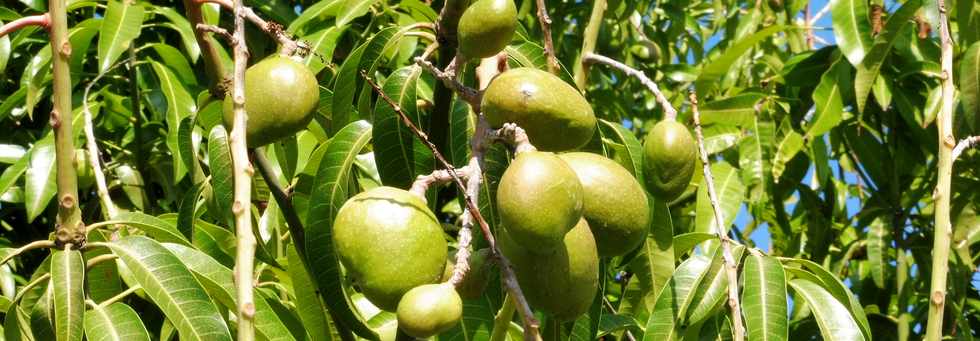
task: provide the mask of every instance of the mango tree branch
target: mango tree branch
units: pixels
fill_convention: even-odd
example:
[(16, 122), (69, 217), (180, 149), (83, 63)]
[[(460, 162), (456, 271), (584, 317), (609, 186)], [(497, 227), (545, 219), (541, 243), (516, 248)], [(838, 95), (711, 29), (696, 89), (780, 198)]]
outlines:
[(593, 6), (589, 21), (585, 28), (583, 35), (583, 41), (582, 50), (577, 63), (575, 63), (573, 72), (576, 85), (580, 91), (584, 93), (587, 83), (589, 68), (589, 64), (584, 62), (584, 57), (594, 52), (604, 14), (606, 7), (606, 0), (593, 0)]
[(655, 95), (656, 100), (662, 107), (665, 113), (665, 119), (672, 120), (676, 120), (677, 112), (658, 87), (653, 81), (642, 72), (613, 59), (593, 53), (583, 54), (582, 62), (586, 64), (593, 63), (602, 63), (624, 72), (628, 76), (635, 77)]
[[(452, 173), (445, 169), (440, 169), (426, 175), (419, 175), (413, 183), (409, 191), (414, 194), (420, 197), (423, 201), (427, 200), (424, 195), (430, 187), (447, 184), (453, 181)], [(469, 179), (470, 168), (466, 167), (456, 169), (458, 175), (463, 179)]]
[[(254, 162), (283, 214), (293, 241), (294, 245), (305, 245), (305, 230), (295, 208), (294, 208), (287, 189), (283, 187), (275, 173), (272, 164), (265, 155), (263, 148), (259, 148), (252, 152)], [(304, 260), (306, 259), (305, 248), (295, 248), (300, 257)]]
[[(268, 34), (277, 41), (280, 47), (280, 54), (286, 56), (290, 56), (298, 50), (304, 50), (308, 51), (309, 47), (291, 38), (282, 25), (271, 21), (267, 21), (259, 16), (250, 7), (241, 6), (241, 14), (260, 29)], [(233, 0), (194, 0), (198, 5), (209, 2), (218, 4), (224, 8), (238, 11), (237, 3), (233, 3)]]
[(48, 240), (38, 240), (40, 241), (35, 241), (16, 249), (0, 261), (0, 265), (6, 264), (10, 260), (24, 252), (35, 249), (44, 248), (53, 248), (56, 246), (55, 242)]
[(980, 144), (980, 135), (976, 136), (973, 136), (960, 140), (954, 148), (951, 153), (951, 157), (954, 163), (962, 153), (967, 149), (975, 147)]
[(941, 86), (941, 107), (937, 117), (938, 140), (938, 180), (933, 194), (935, 202), (934, 221), (934, 239), (928, 315), (925, 340), (940, 340), (942, 336), (942, 327), (946, 293), (950, 239), (953, 232), (950, 217), (952, 162), (953, 164), (952, 152), (956, 142), (953, 133), (954, 96), (953, 75), (953, 43), (949, 32), (947, 10), (944, 0), (938, 0), (939, 20), (939, 29), (941, 48), (940, 62), (942, 71)]
[(716, 192), (708, 158), (704, 143), (704, 139), (701, 126), (696, 93), (692, 91), (690, 95), (690, 99), (694, 122), (698, 149), (703, 168), (704, 177), (710, 202), (714, 215), (714, 222), (717, 230), (715, 232), (720, 240), (723, 254), (724, 265), (728, 281), (728, 302), (731, 312), (734, 341), (740, 341), (744, 340), (745, 331), (742, 319), (738, 290), (737, 263), (731, 251), (731, 240), (724, 231), (722, 212)]
[(256, 240), (251, 227), (251, 178), (254, 171), (249, 163), (247, 148), (246, 130), (247, 114), (245, 110), (245, 74), (249, 55), (245, 38), (245, 9), (242, 0), (234, 0), (234, 28), (232, 44), (234, 65), (232, 83), (233, 123), (229, 138), (232, 155), (234, 187), (234, 200), (231, 208), (235, 218), (237, 243), (235, 273), (237, 292), (238, 340), (251, 341), (255, 340), (254, 321), (255, 311), (253, 285), (253, 271)]
[[(483, 217), (476, 202), (477, 195), (473, 195), (472, 188), (467, 186), (462, 180), (453, 165), (449, 162), (445, 158), (423, 132), (404, 114), (399, 105), (384, 93), (381, 89), (363, 70), (361, 75), (380, 97), (398, 113), (404, 123), (432, 152), (441, 165), (453, 176), (453, 182), (462, 193), (467, 212), (464, 216), (464, 227), (467, 223), (465, 221), (467, 214), (479, 225), (493, 252), (494, 257), (500, 266), (502, 276), (505, 286), (510, 294), (516, 299), (521, 307), (525, 330), (525, 338), (531, 340), (540, 340), (539, 323), (534, 316), (517, 282), (516, 277), (508, 260), (501, 254), (487, 222)], [(478, 165), (473, 168), (468, 182), (473, 183), (481, 179), (481, 172), (477, 158), (472, 157), (469, 166)], [(482, 134), (486, 134), (487, 124), (478, 124), (475, 139), (479, 139)]]
[(547, 12), (546, 1), (544, 0), (537, 0), (537, 15), (542, 31), (544, 38), (544, 50), (547, 57), (547, 64), (549, 72), (553, 74), (557, 74), (559, 70), (559, 64), (556, 56), (550, 27), (552, 22)]
[(211, 33), (216, 34), (220, 36), (225, 40), (229, 42), (234, 42), (234, 38), (232, 33), (223, 28), (217, 26), (204, 24), (199, 22), (195, 27), (198, 31), (207, 33)]
[[(456, 79), (456, 75), (454, 71), (444, 71), (440, 70), (430, 62), (420, 57), (416, 57), (415, 62), (428, 72), (432, 74), (471, 106), (475, 112), (479, 112), (481, 97), (481, 93), (477, 90), (462, 84)], [(450, 63), (450, 67), (456, 65), (456, 63)]]
[(86, 145), (90, 166), (93, 171), (98, 195), (102, 204), (106, 218), (110, 220), (114, 218), (118, 213), (116, 206), (112, 201), (109, 193), (104, 173), (101, 166), (100, 154), (97, 146), (93, 123), (93, 117), (88, 102), (90, 90), (103, 76), (121, 64), (116, 64), (107, 70), (98, 74), (85, 88), (83, 95), (82, 102), (84, 117), (84, 128), (86, 139)]
[[(200, 48), (202, 57), (205, 65), (205, 71), (209, 80), (209, 89), (212, 95), (222, 99), (225, 95), (220, 85), (224, 77), (225, 71), (217, 48), (213, 40), (202, 31), (198, 30), (194, 30), (195, 38)], [(195, 26), (205, 23), (201, 9), (202, 3), (194, 0), (184, 0), (184, 5), (187, 17), (191, 24)]]
[(52, 85), (54, 106), (49, 119), (54, 132), (57, 172), (57, 194), (58, 212), (56, 222), (56, 241), (59, 246), (69, 244), (79, 247), (83, 245), (85, 240), (85, 228), (78, 203), (77, 179), (75, 165), (75, 151), (72, 118), (70, 60), (72, 52), (67, 23), (66, 0), (54, 0), (49, 2), (50, 30), (50, 40), (52, 55), (52, 68), (53, 78)]
[(50, 17), (48, 13), (35, 15), (19, 18), (0, 27), (0, 37), (5, 36), (21, 28), (34, 25), (43, 27), (47, 29), (50, 25)]

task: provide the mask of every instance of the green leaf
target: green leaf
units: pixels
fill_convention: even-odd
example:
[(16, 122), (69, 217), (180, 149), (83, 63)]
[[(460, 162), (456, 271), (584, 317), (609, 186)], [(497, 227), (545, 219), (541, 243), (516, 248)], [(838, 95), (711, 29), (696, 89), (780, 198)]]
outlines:
[(154, 12), (162, 15), (171, 21), (172, 25), (165, 25), (165, 27), (169, 27), (177, 31), (181, 38), (181, 41), (185, 51), (189, 54), (191, 62), (196, 62), (200, 54), (200, 48), (196, 40), (194, 30), (187, 19), (173, 8), (160, 6), (152, 6), (151, 9)]
[(311, 54), (304, 59), (304, 64), (306, 64), (314, 74), (318, 73), (329, 64), (332, 59), (338, 38), (344, 33), (346, 27), (334, 27), (332, 26), (311, 34), (302, 39), (309, 42)]
[(51, 284), (53, 288), (55, 311), (54, 322), (57, 340), (61, 341), (82, 340), (85, 308), (84, 280), (85, 274), (85, 262), (80, 251), (74, 250), (66, 251), (56, 250), (52, 252), (51, 271)]
[(233, 166), (227, 131), (223, 125), (216, 125), (212, 129), (209, 135), (208, 144), (209, 168), (211, 172), (212, 200), (213, 211), (211, 215), (226, 225), (231, 226), (232, 222), (231, 205), (233, 201)]
[(636, 178), (639, 183), (644, 183), (642, 170), (643, 150), (642, 144), (633, 133), (620, 124), (608, 121), (604, 119), (600, 119), (599, 129), (603, 136), (611, 139), (625, 146), (626, 155), (612, 154), (611, 158), (615, 160), (626, 168)]
[(146, 328), (139, 315), (129, 306), (121, 302), (117, 302), (104, 307), (102, 306), (96, 306), (85, 312), (85, 333), (88, 340), (95, 341), (150, 341), (150, 337)]
[(12, 304), (6, 312), (4, 320), (3, 331), (6, 340), (15, 341), (31, 341), (35, 340), (31, 329), (28, 314), (18, 305)]
[[(180, 259), (197, 278), (211, 297), (228, 309), (233, 310), (237, 309), (236, 301), (237, 295), (237, 289), (233, 280), (234, 274), (231, 270), (204, 253), (186, 246), (175, 244), (163, 244), (167, 249)], [(256, 331), (269, 340), (295, 340), (291, 332), (264, 298), (260, 291), (256, 291), (254, 302), (255, 306), (255, 313), (254, 320)]]
[[(965, 111), (964, 112), (966, 120), (977, 130), (980, 123), (980, 40), (971, 45), (961, 58), (959, 76), (960, 94)], [(980, 18), (976, 19), (980, 24)], [(976, 15), (980, 17), (980, 13)]]
[(178, 217), (176, 223), (176, 227), (184, 237), (191, 239), (193, 235), (194, 223), (197, 217), (197, 211), (198, 201), (203, 190), (208, 187), (208, 183), (203, 181), (194, 185), (183, 195), (178, 208)]
[(689, 251), (693, 250), (695, 246), (709, 240), (714, 240), (719, 238), (715, 233), (705, 232), (690, 232), (686, 233), (680, 234), (673, 238), (675, 258), (680, 258)]
[[(120, 293), (124, 290), (116, 262), (102, 262), (86, 269), (85, 280), (85, 285), (88, 298), (94, 301), (99, 302), (106, 300)], [(111, 254), (110, 250), (106, 248), (91, 248), (83, 251), (83, 255), (87, 263), (95, 257)], [(98, 230), (88, 232), (87, 242), (104, 242), (108, 241), (108, 231)]]
[(398, 27), (388, 27), (378, 32), (368, 41), (357, 48), (348, 56), (340, 67), (334, 82), (332, 104), (332, 125), (335, 129), (339, 129), (355, 119), (350, 116), (353, 109), (352, 104), (360, 82), (360, 72), (365, 69), (370, 76), (376, 63), (384, 54), (385, 47), (398, 31)]
[[(6, 36), (0, 37), (0, 74), (6, 74), (5, 71), (11, 52), (11, 43), (9, 37), (5, 35)], [(3, 21), (0, 19), (0, 26), (3, 26)]]
[(232, 340), (229, 330), (217, 308), (208, 296), (205, 290), (179, 258), (155, 241), (141, 236), (129, 236), (108, 244), (112, 250), (132, 272), (136, 281), (141, 285), (150, 299), (160, 307), (164, 314), (176, 327), (179, 332), (181, 340)]
[(858, 325), (846, 307), (825, 289), (821, 285), (810, 280), (797, 278), (789, 281), (789, 285), (802, 298), (813, 313), (821, 332), (823, 339), (831, 341), (846, 340), (865, 340)]
[(162, 43), (154, 43), (143, 46), (143, 48), (152, 48), (155, 53), (160, 57), (164, 64), (168, 66), (173, 71), (183, 84), (189, 84), (196, 85), (197, 81), (195, 73), (184, 54), (177, 49), (169, 45)]
[[(403, 123), (401, 118), (384, 99), (379, 97), (374, 110), (372, 137), (374, 144), (374, 156), (383, 185), (401, 188), (410, 188), (417, 175), (429, 174), (434, 169), (434, 157), (426, 145), (418, 139), (408, 127)], [(414, 64), (397, 70), (386, 79), (382, 89), (402, 110), (413, 122), (416, 126), (423, 127), (421, 113), (416, 109), (417, 92), (417, 82), (422, 72), (422, 68)]]
[(451, 329), (439, 335), (439, 341), (464, 341), (489, 340), (493, 329), (494, 321), (496, 310), (490, 301), (488, 297), (484, 296), (478, 299), (463, 301), (463, 315), (458, 324)]
[(700, 107), (701, 121), (703, 125), (719, 124), (730, 125), (741, 127), (750, 127), (756, 115), (756, 106), (765, 98), (765, 94), (754, 92), (744, 93), (731, 97), (705, 103)]
[(821, 77), (821, 81), (813, 93), (813, 99), (816, 108), (812, 119), (810, 119), (807, 125), (805, 139), (813, 139), (829, 131), (840, 123), (843, 115), (842, 82), (846, 79), (850, 79), (850, 67), (840, 57)]
[(651, 217), (646, 240), (639, 250), (636, 256), (628, 265), (634, 274), (627, 287), (619, 312), (632, 314), (639, 321), (645, 321), (656, 304), (660, 292), (667, 284), (674, 269), (675, 260), (674, 253), (675, 248), (673, 237), (674, 232), (673, 223), (667, 203), (648, 194), (648, 202), (650, 206)]
[(776, 154), (772, 163), (772, 172), (775, 183), (778, 183), (782, 174), (786, 168), (786, 164), (790, 162), (795, 157), (797, 153), (801, 151), (804, 143), (803, 136), (794, 131), (789, 131), (780, 143), (777, 149)]
[[(691, 305), (688, 311), (687, 318), (685, 322), (690, 325), (697, 325), (705, 322), (722, 307), (722, 304), (728, 296), (728, 289), (729, 283), (724, 262), (724, 256), (722, 248), (718, 247), (715, 250), (709, 266), (700, 284), (692, 294)], [(740, 263), (745, 247), (740, 245), (736, 245), (731, 249), (736, 268)]]
[(310, 26), (326, 19), (336, 16), (340, 8), (345, 4), (346, 0), (322, 0), (305, 9), (300, 15), (289, 24), (287, 31), (296, 34), (304, 34), (308, 25)]
[(27, 171), (29, 164), (30, 157), (28, 152), (28, 157), (23, 157), (19, 159), (13, 164), (5, 168), (2, 174), (0, 174), (0, 193), (4, 193), (14, 185), (16, 184), (18, 179)]
[(867, 242), (868, 262), (870, 266), (871, 277), (876, 286), (883, 289), (886, 288), (886, 273), (889, 267), (890, 260), (888, 257), (888, 251), (891, 247), (890, 232), (890, 227), (880, 218), (874, 220), (869, 226), (868, 234), (866, 238)]
[(871, 31), (871, 25), (868, 19), (868, 5), (867, 1), (861, 0), (831, 0), (830, 5), (832, 18), (833, 32), (837, 43), (850, 63), (856, 66), (860, 64), (872, 46)]
[(149, 61), (159, 81), (161, 90), (166, 98), (167, 110), (166, 109), (167, 137), (166, 144), (173, 157), (174, 179), (175, 182), (181, 179), (187, 171), (180, 155), (180, 151), (178, 141), (179, 127), (181, 120), (193, 114), (196, 110), (196, 104), (180, 80), (167, 66), (155, 61)]
[(839, 278), (818, 264), (809, 260), (803, 259), (791, 259), (787, 262), (800, 264), (815, 275), (819, 280), (823, 282), (821, 286), (825, 289), (840, 302), (847, 302), (847, 306), (850, 312), (860, 327), (864, 338), (868, 340), (872, 339), (872, 333), (864, 310), (860, 303), (851, 293)]
[(349, 197), (348, 188), (351, 168), (357, 155), (370, 140), (373, 126), (364, 121), (355, 121), (342, 128), (330, 141), (325, 153), (319, 164), (310, 195), (308, 216), (306, 220), (307, 236), (306, 247), (308, 258), (307, 265), (318, 286), (320, 294), (327, 305), (336, 322), (340, 323), (358, 335), (373, 340), (378, 340), (377, 336), (354, 311), (348, 296), (344, 293), (343, 278), (332, 242), (332, 226), (335, 214)]
[(700, 74), (696, 82), (696, 87), (698, 92), (706, 95), (712, 91), (723, 77), (731, 72), (732, 67), (735, 62), (745, 54), (748, 50), (777, 32), (785, 30), (788, 27), (780, 25), (774, 25), (759, 31), (746, 38), (742, 39), (728, 47), (720, 56), (704, 65)]
[(744, 262), (744, 267), (741, 274), (744, 282), (742, 297), (742, 307), (744, 312), (747, 336), (749, 340), (782, 341), (788, 340), (788, 326), (786, 277), (781, 264), (775, 259), (752, 250)]
[(702, 256), (693, 256), (682, 263), (676, 270), (665, 288), (660, 293), (655, 306), (647, 321), (643, 341), (664, 341), (681, 339), (682, 320), (691, 302), (691, 293), (696, 289), (709, 266), (710, 260)]
[(639, 322), (632, 316), (624, 314), (601, 314), (599, 325), (599, 337), (612, 334), (622, 330), (639, 329)]
[(189, 246), (191, 244), (178, 229), (174, 224), (162, 219), (139, 212), (123, 212), (110, 220), (91, 225), (90, 227), (121, 224), (136, 228), (141, 230), (151, 237), (160, 242), (175, 243)]
[(288, 274), (292, 282), (293, 294), (295, 298), (296, 310), (311, 341), (328, 341), (332, 340), (331, 333), (331, 327), (327, 313), (326, 308), (317, 293), (316, 285), (313, 281), (300, 257), (293, 246), (289, 245), (287, 250), (288, 260)]
[(98, 50), (99, 72), (106, 72), (124, 51), (132, 40), (139, 36), (143, 19), (143, 6), (134, 2), (110, 0), (103, 18), (98, 41)]
[(894, 43), (915, 13), (921, 6), (921, 0), (911, 0), (903, 4), (899, 10), (889, 16), (886, 24), (883, 30), (874, 40), (869, 52), (857, 66), (857, 74), (854, 81), (857, 105), (859, 112), (863, 112), (869, 95), (886, 57), (888, 56)]
[(716, 226), (714, 218), (715, 214), (708, 197), (706, 183), (703, 177), (698, 189), (696, 209), (695, 232), (717, 233), (719, 231), (726, 233), (736, 217), (744, 199), (745, 187), (737, 170), (724, 162), (717, 162), (711, 166), (715, 188), (721, 209), (723, 226)]
[(371, 6), (378, 2), (378, 0), (346, 0), (343, 5), (339, 10), (335, 25), (337, 27), (341, 27), (346, 25), (354, 19), (364, 15), (368, 12)]
[(29, 166), (26, 170), (25, 181), (25, 203), (28, 223), (32, 221), (45, 210), (50, 200), (55, 196), (56, 188), (56, 172), (57, 168), (53, 135), (49, 135), (39, 141), (32, 148), (28, 155), (29, 161)]

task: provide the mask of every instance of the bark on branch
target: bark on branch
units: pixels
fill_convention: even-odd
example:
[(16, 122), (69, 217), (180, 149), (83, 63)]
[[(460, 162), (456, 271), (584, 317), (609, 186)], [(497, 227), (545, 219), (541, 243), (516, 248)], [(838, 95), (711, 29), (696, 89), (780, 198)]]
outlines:
[(50, 15), (46, 12), (45, 14), (35, 15), (19, 18), (0, 27), (0, 37), (5, 36), (21, 28), (28, 26), (40, 26), (46, 29), (50, 27)]
[(661, 105), (665, 113), (665, 119), (672, 120), (676, 120), (677, 112), (661, 91), (655, 82), (654, 82), (641, 71), (637, 70), (611, 58), (593, 53), (588, 53), (583, 56), (583, 64), (598, 63), (605, 64), (621, 71), (627, 75), (636, 78), (654, 94), (657, 102)]

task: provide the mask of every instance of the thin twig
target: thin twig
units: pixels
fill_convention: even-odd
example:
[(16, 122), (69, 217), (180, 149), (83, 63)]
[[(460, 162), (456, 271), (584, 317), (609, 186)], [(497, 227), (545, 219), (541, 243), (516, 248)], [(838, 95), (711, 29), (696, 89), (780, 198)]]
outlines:
[(196, 29), (200, 31), (205, 32), (216, 34), (222, 37), (226, 42), (232, 43), (235, 41), (232, 33), (223, 28), (217, 26), (200, 23), (196, 24)]
[(267, 21), (259, 16), (249, 7), (241, 6), (241, 12), (238, 12), (237, 2), (233, 4), (233, 0), (193, 0), (199, 4), (210, 2), (218, 4), (223, 7), (234, 11), (241, 14), (243, 17), (276, 40), (280, 47), (280, 54), (286, 56), (292, 56), (296, 51), (304, 52), (308, 52), (309, 46), (291, 38), (282, 25), (271, 21)]
[(250, 11), (246, 11), (242, 0), (234, 0), (233, 6), (234, 10), (233, 57), (234, 65), (232, 83), (233, 123), (229, 138), (232, 156), (234, 187), (234, 200), (232, 206), (235, 222), (237, 242), (235, 263), (235, 278), (237, 295), (238, 340), (251, 341), (255, 340), (254, 320), (255, 312), (253, 278), (254, 261), (256, 241), (251, 224), (251, 179), (254, 172), (250, 164), (246, 144), (246, 126), (247, 118), (245, 108), (245, 74), (249, 53), (245, 37), (245, 21), (246, 13), (255, 14)]
[(112, 219), (119, 213), (110, 196), (101, 163), (100, 155), (97, 144), (94, 131), (93, 118), (88, 102), (90, 90), (102, 77), (117, 67), (124, 64), (118, 63), (108, 69), (100, 73), (85, 87), (83, 95), (84, 130), (86, 138), (86, 146), (89, 157), (89, 164), (93, 171), (98, 194), (103, 206), (107, 219)]
[[(594, 52), (607, 4), (605, 0), (593, 0), (593, 5), (589, 21), (584, 30), (582, 49), (580, 53), (580, 60), (574, 65), (573, 72), (576, 85), (580, 91), (585, 92), (588, 79), (589, 68), (589, 64), (584, 62), (584, 56)], [(645, 38), (641, 28), (637, 20), (636, 24), (638, 32)], [(632, 23), (634, 17), (630, 17)]]
[[(481, 97), (482, 96), (480, 92), (461, 83), (457, 80), (455, 72), (449, 72), (440, 70), (430, 62), (418, 56), (415, 60), (416, 64), (420, 65), (424, 69), (432, 74), (438, 79), (447, 87), (451, 89), (472, 107), (475, 112), (479, 112)], [(450, 66), (455, 65), (455, 63), (450, 63)]]
[(552, 22), (547, 12), (546, 1), (544, 0), (537, 0), (537, 14), (538, 20), (541, 26), (543, 37), (544, 35), (544, 48), (548, 63), (548, 70), (553, 74), (557, 74), (559, 70), (559, 64), (556, 56), (550, 27)]
[(665, 119), (670, 120), (676, 120), (677, 112), (658, 87), (653, 81), (642, 72), (613, 59), (593, 53), (588, 53), (583, 58), (583, 63), (589, 63), (596, 62), (608, 65), (625, 73), (629, 76), (635, 77), (653, 93), (657, 101), (662, 107), (665, 113)]
[(937, 167), (938, 179), (933, 195), (935, 199), (934, 220), (934, 238), (928, 316), (925, 340), (940, 340), (942, 336), (942, 328), (946, 294), (950, 240), (953, 232), (950, 217), (952, 166), (953, 162), (952, 151), (957, 144), (953, 132), (954, 109), (953, 60), (953, 44), (948, 25), (947, 9), (944, 0), (937, 0), (939, 15), (939, 29), (941, 48), (940, 61), (942, 74), (941, 85), (941, 108), (936, 121), (938, 136), (938, 163)]
[(811, 3), (808, 0), (804, 8), (804, 24), (807, 28), (806, 29), (806, 38), (805, 40), (808, 47), (811, 51), (814, 47), (814, 33), (812, 27), (811, 15), (810, 8)]
[[(213, 40), (205, 32), (198, 30), (194, 30), (195, 38), (200, 49), (201, 55), (204, 61), (205, 71), (209, 80), (209, 90), (212, 95), (218, 98), (224, 98), (225, 92), (222, 88), (221, 84), (224, 78), (225, 72), (217, 47)], [(201, 7), (201, 3), (195, 0), (184, 0), (185, 13), (188, 20), (195, 25), (205, 23)]]
[(40, 241), (35, 241), (16, 249), (10, 254), (6, 257), (0, 260), (0, 265), (5, 264), (12, 259), (17, 256), (24, 252), (29, 251), (34, 249), (45, 248), (52, 248), (56, 246), (55, 242), (48, 240), (38, 240)]
[(722, 211), (715, 188), (709, 162), (704, 144), (704, 139), (700, 121), (696, 91), (691, 90), (690, 99), (694, 122), (698, 148), (709, 198), (714, 214), (714, 222), (716, 226), (716, 233), (721, 242), (724, 264), (728, 280), (728, 302), (731, 312), (734, 341), (744, 341), (745, 330), (742, 321), (738, 290), (737, 263), (732, 253), (730, 245), (732, 241), (724, 230)]
[[(525, 331), (525, 338), (531, 340), (540, 339), (539, 328), (540, 324), (534, 316), (517, 282), (516, 277), (507, 258), (501, 254), (487, 222), (482, 215), (476, 203), (475, 197), (463, 182), (453, 165), (449, 162), (445, 158), (427, 137), (408, 117), (401, 109), (399, 105), (383, 92), (379, 86), (362, 70), (361, 75), (380, 97), (398, 113), (404, 123), (433, 153), (436, 158), (441, 164), (453, 177), (453, 182), (463, 194), (464, 200), (468, 213), (464, 213), (464, 225), (467, 216), (471, 216), (480, 227), (500, 267), (503, 279), (508, 290), (518, 302), (521, 308)], [(469, 179), (470, 184), (480, 180), (479, 163), (472, 162), (477, 158), (471, 158), (470, 166), (476, 165)], [(478, 123), (476, 140), (481, 132), (481, 126), (487, 127)]]
[(431, 43), (436, 43), (436, 37), (434, 34), (427, 32), (413, 31), (411, 31), (404, 34), (406, 36), (412, 36), (421, 38), (426, 40), (430, 42)]
[(124, 291), (98, 304), (98, 307), (105, 307), (121, 300), (133, 293), (134, 293), (138, 290), (143, 289), (139, 284), (131, 286)]
[[(430, 187), (449, 183), (453, 181), (452, 175), (445, 169), (441, 169), (435, 170), (432, 173), (424, 175), (419, 175), (413, 183), (409, 191), (419, 197), (424, 201), (427, 200), (424, 195)], [(469, 167), (463, 167), (456, 170), (462, 179), (468, 179), (470, 171)]]
[(959, 141), (953, 149), (951, 153), (951, 157), (954, 163), (962, 153), (967, 149), (975, 147), (980, 144), (980, 135), (965, 138)]
[(48, 13), (43, 13), (45, 14), (33, 15), (19, 18), (1, 26), (0, 27), (0, 37), (5, 36), (21, 28), (28, 26), (40, 26), (46, 29), (50, 26), (50, 17)]
[[(286, 221), (289, 232), (293, 240), (294, 245), (300, 246), (305, 245), (305, 230), (295, 208), (292, 204), (288, 190), (283, 187), (275, 173), (272, 164), (265, 155), (263, 148), (260, 148), (253, 151), (253, 159), (260, 173), (277, 203)], [(305, 247), (296, 247), (295, 249), (302, 259), (306, 260)]]

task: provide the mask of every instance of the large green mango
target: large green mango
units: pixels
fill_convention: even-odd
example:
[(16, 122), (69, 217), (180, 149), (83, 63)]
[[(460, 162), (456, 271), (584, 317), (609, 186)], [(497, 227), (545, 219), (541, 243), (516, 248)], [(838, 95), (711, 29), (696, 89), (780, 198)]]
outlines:
[(517, 26), (517, 10), (513, 0), (478, 0), (469, 6), (464, 12), (460, 18), (457, 30), (458, 44), (458, 53), (467, 59), (478, 59), (493, 56), (505, 48), (511, 41)]
[(447, 246), (441, 227), (435, 216), (421, 199), (405, 190), (389, 187), (378, 187), (354, 196), (345, 203), (338, 212), (333, 228), (333, 240), (339, 259), (359, 286), (365, 297), (381, 309), (394, 311), (403, 294), (415, 287), (438, 282), (446, 266)]
[(408, 335), (422, 339), (444, 332), (459, 323), (462, 316), (462, 301), (452, 284), (446, 283), (423, 285), (412, 289), (403, 296), (398, 305), (396, 315), (399, 328)]
[(630, 172), (616, 162), (600, 155), (582, 152), (573, 152), (559, 155), (576, 173), (583, 188), (583, 215), (591, 229), (596, 241), (600, 257), (612, 257), (626, 254), (642, 244), (648, 231), (649, 209), (647, 197), (641, 185)]
[(530, 68), (515, 68), (501, 74), (491, 81), (483, 96), (481, 108), (491, 126), (499, 127), (506, 123), (515, 123), (526, 131), (532, 144), (540, 150), (547, 151), (564, 151), (578, 148), (589, 142), (594, 134), (596, 119), (592, 108), (579, 91), (559, 78), (547, 72)]
[(538, 252), (549, 252), (561, 245), (564, 236), (581, 218), (583, 203), (582, 187), (574, 171), (563, 161), (553, 153), (532, 151), (520, 153), (504, 172), (499, 183), (496, 197), (501, 224), (518, 244)]
[(689, 130), (682, 124), (672, 120), (665, 120), (657, 123), (647, 135), (644, 142), (643, 165), (645, 181), (648, 189), (656, 196), (663, 200), (668, 201), (675, 199), (686, 189), (692, 178), (697, 164), (696, 144)]
[(563, 246), (548, 254), (533, 253), (517, 244), (510, 238), (508, 233), (499, 233), (498, 243), (503, 253), (511, 262), (522, 290), (531, 306), (541, 310), (560, 320), (572, 320), (586, 312), (591, 305), (598, 289), (598, 257), (595, 241), (586, 221), (583, 219), (564, 237)]
[[(319, 86), (315, 76), (306, 66), (289, 58), (276, 55), (265, 59), (249, 67), (245, 74), (245, 107), (247, 115), (246, 131), (247, 143), (250, 148), (259, 147), (293, 135), (304, 129), (311, 121), (319, 102)], [(223, 103), (224, 124), (230, 131), (233, 121), (233, 108), (232, 97), (229, 92)]]

